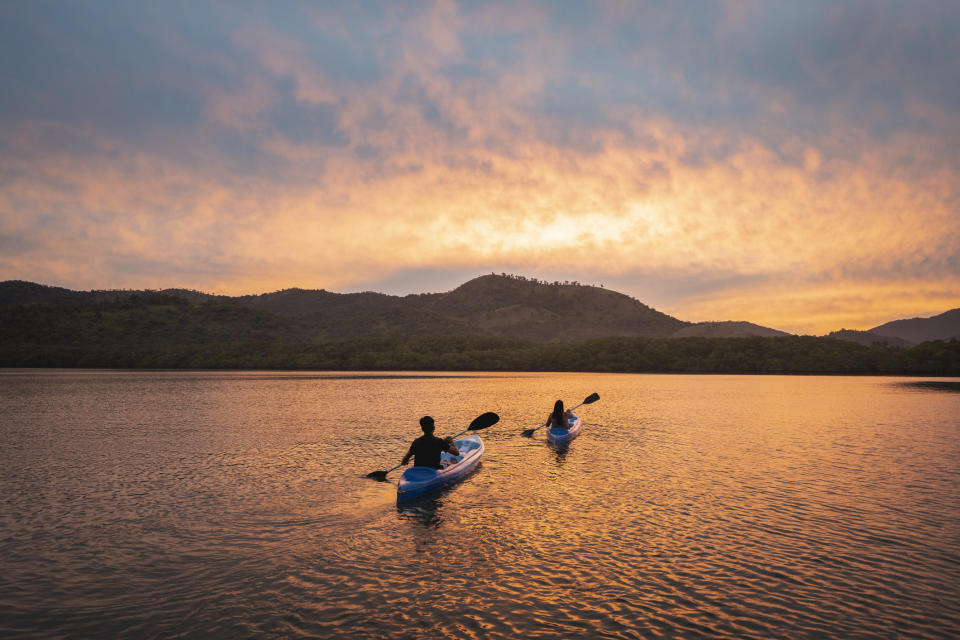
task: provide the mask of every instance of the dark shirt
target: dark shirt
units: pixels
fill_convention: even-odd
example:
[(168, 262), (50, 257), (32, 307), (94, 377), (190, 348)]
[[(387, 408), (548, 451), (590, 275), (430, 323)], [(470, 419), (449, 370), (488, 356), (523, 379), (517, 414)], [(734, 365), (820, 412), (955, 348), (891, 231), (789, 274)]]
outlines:
[(428, 467), (437, 469), (441, 468), (441, 454), (449, 449), (449, 446), (444, 439), (431, 435), (425, 434), (413, 441), (412, 448), (414, 459), (414, 466)]

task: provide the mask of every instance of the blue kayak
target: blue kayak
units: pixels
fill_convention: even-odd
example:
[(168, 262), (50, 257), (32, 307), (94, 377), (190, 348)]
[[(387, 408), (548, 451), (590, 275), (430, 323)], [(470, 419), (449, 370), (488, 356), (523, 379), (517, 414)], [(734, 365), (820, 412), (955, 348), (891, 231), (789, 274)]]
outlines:
[(461, 454), (455, 457), (447, 453), (442, 453), (442, 460), (451, 461), (456, 458), (458, 461), (443, 469), (434, 469), (427, 467), (412, 467), (405, 470), (398, 483), (397, 490), (397, 499), (398, 503), (435, 491), (459, 482), (479, 464), (485, 448), (483, 443), (479, 436), (474, 433), (453, 441)]
[(579, 435), (582, 426), (581, 419), (575, 414), (568, 420), (569, 428), (557, 427), (551, 427), (547, 429), (546, 437), (548, 444), (558, 447), (568, 444)]

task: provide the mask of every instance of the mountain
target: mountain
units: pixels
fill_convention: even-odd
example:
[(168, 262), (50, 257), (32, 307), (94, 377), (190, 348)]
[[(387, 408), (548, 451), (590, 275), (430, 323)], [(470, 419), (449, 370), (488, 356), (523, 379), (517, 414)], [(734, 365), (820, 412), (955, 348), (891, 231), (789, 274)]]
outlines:
[(657, 311), (626, 295), (601, 288), (573, 283), (549, 283), (522, 277), (490, 274), (476, 278), (447, 293), (415, 294), (401, 297), (371, 292), (341, 294), (320, 290), (291, 289), (255, 296), (244, 296), (234, 299), (238, 303), (290, 318), (299, 318), (315, 324), (327, 335), (343, 337), (345, 329), (353, 335), (363, 326), (375, 335), (387, 330), (388, 325), (403, 324), (406, 332), (415, 335), (468, 333), (542, 342), (563, 342), (609, 336), (667, 337), (687, 323)]
[(960, 308), (956, 308), (935, 316), (927, 318), (916, 318), (892, 321), (869, 330), (873, 334), (898, 338), (914, 343), (919, 343), (932, 340), (948, 340), (952, 338), (960, 338)]
[(825, 337), (854, 342), (867, 346), (878, 344), (896, 347), (905, 348), (912, 346), (914, 343), (898, 337), (880, 335), (871, 331), (863, 331), (842, 329), (830, 333)]
[[(21, 281), (0, 282), (0, 309), (32, 308), (37, 318), (67, 309), (88, 309), (132, 303), (145, 309), (124, 322), (130, 325), (163, 322), (164, 315), (154, 309), (155, 317), (148, 320), (149, 310), (178, 299), (188, 306), (175, 308), (182, 326), (195, 326), (189, 315), (225, 328), (239, 321), (237, 332), (256, 332), (258, 327), (270, 325), (287, 337), (328, 342), (374, 338), (463, 336), (468, 335), (543, 343), (562, 343), (609, 337), (680, 338), (698, 337), (709, 338), (776, 337), (790, 334), (747, 322), (686, 322), (658, 311), (629, 296), (603, 288), (571, 282), (547, 282), (516, 276), (490, 274), (475, 278), (449, 292), (395, 296), (373, 292), (340, 294), (324, 290), (287, 289), (270, 293), (232, 297), (181, 289), (76, 291)], [(936, 316), (891, 322), (866, 332), (836, 331), (828, 336), (869, 346), (874, 342), (903, 347), (929, 340), (960, 336), (960, 308)]]
[(217, 296), (187, 289), (145, 290), (104, 290), (76, 291), (54, 286), (50, 286), (24, 281), (13, 280), (0, 282), (0, 308), (28, 305), (53, 305), (69, 307), (74, 306), (124, 301), (134, 296), (153, 295), (165, 295), (182, 299), (195, 303), (230, 299), (225, 296)]
[(680, 329), (671, 336), (675, 338), (687, 337), (732, 338), (749, 337), (753, 336), (766, 337), (788, 336), (793, 334), (742, 321), (727, 321), (723, 322), (703, 322), (690, 325)]
[(293, 323), (315, 339), (329, 341), (349, 340), (376, 337), (476, 335), (541, 342), (564, 342), (614, 336), (637, 337), (667, 337), (689, 324), (653, 309), (624, 294), (578, 283), (548, 283), (516, 276), (486, 275), (474, 279), (449, 292), (400, 296), (371, 292), (343, 294), (320, 290), (288, 289), (265, 294), (234, 297), (218, 296), (180, 289), (157, 291), (101, 291), (79, 292), (18, 281), (0, 282), (0, 308), (37, 305), (76, 306), (121, 303), (135, 298), (164, 296), (198, 305), (214, 305), (255, 310)]
[(376, 310), (374, 309), (391, 310), (400, 307), (400, 298), (380, 293), (368, 292), (349, 294), (340, 294), (322, 290), (308, 290), (292, 288), (275, 292), (256, 295), (246, 295), (232, 299), (240, 305), (258, 308), (283, 317), (304, 317), (348, 309)]
[(549, 283), (522, 277), (490, 274), (473, 279), (448, 293), (422, 297), (421, 301), (426, 307), (475, 327), (485, 334), (542, 342), (565, 342), (613, 336), (668, 337), (688, 323), (655, 310), (631, 297), (603, 288), (575, 283)]
[(34, 304), (45, 304), (62, 305), (81, 304), (90, 300), (92, 292), (78, 292), (63, 288), (43, 285), (30, 282), (14, 280), (0, 283), (0, 307)]
[(686, 323), (619, 293), (576, 283), (549, 283), (517, 277), (492, 275), (476, 278), (449, 292), (398, 297), (375, 293), (337, 294), (322, 290), (290, 289), (257, 296), (228, 297), (181, 289), (157, 291), (74, 291), (19, 281), (0, 283), (0, 367), (85, 367), (199, 369), (595, 371), (697, 373), (780, 373), (960, 375), (960, 341), (929, 341), (903, 350), (876, 344), (878, 338), (890, 342), (900, 339), (859, 332), (838, 332), (840, 337), (866, 339), (870, 344), (809, 336), (793, 336), (745, 322)]

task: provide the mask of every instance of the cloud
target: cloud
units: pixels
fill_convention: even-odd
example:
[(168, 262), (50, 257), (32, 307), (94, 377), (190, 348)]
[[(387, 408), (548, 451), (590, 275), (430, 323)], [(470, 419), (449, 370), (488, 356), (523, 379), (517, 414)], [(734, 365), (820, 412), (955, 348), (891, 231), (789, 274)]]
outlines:
[[(610, 283), (684, 319), (731, 318), (829, 330), (830, 315), (855, 320), (839, 296), (885, 295), (884, 305), (861, 303), (865, 323), (875, 313), (910, 314), (915, 306), (960, 305), (960, 179), (960, 50), (955, 37), (960, 11), (950, 5), (927, 3), (640, 5), (614, 3), (436, 4), (261, 5), (36, 2), (0, 6), (0, 72), (14, 90), (0, 95), (0, 247), (0, 277), (33, 279), (75, 287), (185, 286), (226, 293), (247, 293), (293, 286), (349, 290), (359, 287), (425, 288), (449, 282), (443, 275), (511, 271), (542, 277)], [(769, 312), (775, 307), (819, 319), (802, 326)]]

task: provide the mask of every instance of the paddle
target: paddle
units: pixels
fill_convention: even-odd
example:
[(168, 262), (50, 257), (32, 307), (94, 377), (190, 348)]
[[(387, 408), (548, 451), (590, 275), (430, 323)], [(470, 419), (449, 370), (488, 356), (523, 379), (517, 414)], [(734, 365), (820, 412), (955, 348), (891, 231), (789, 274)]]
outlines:
[[(470, 431), (476, 431), (485, 429), (497, 423), (500, 418), (496, 413), (491, 412), (487, 412), (474, 419), (466, 429), (455, 435), (450, 439), (454, 439)], [(384, 480), (387, 474), (405, 465), (399, 464), (390, 469), (383, 471), (374, 471), (367, 474), (366, 477)]]
[[(598, 393), (594, 393), (585, 398), (583, 402), (568, 410), (571, 411), (585, 404), (590, 404), (595, 402), (600, 399)], [(521, 435), (527, 437), (531, 437), (536, 431), (545, 426), (548, 423), (544, 423), (544, 424), (532, 429), (528, 429), (522, 432)]]

